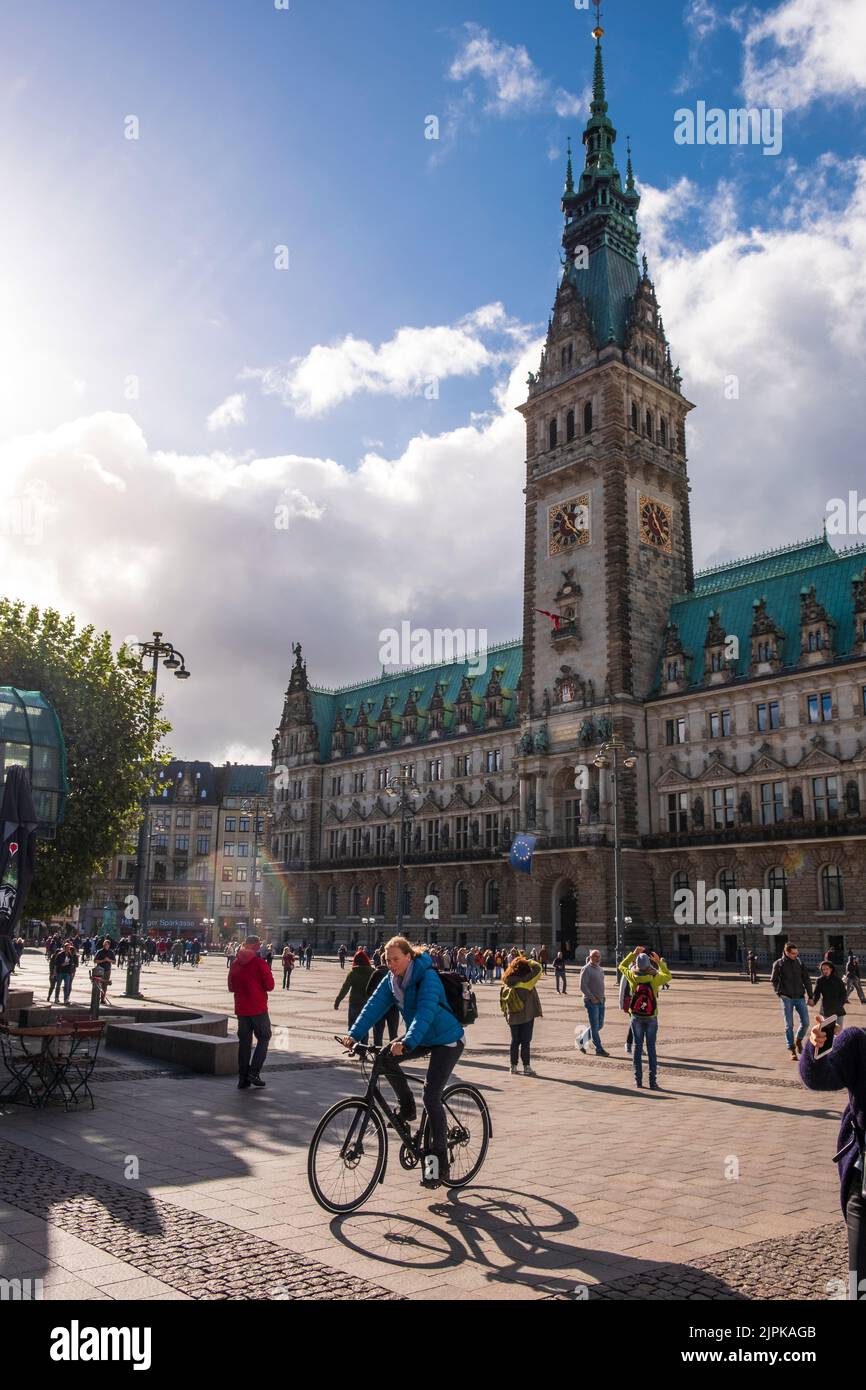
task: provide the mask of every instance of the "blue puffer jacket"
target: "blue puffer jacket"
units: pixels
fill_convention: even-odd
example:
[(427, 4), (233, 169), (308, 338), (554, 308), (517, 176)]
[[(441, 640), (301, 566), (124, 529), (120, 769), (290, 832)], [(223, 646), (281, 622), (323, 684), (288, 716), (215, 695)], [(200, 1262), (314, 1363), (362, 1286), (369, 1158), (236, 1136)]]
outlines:
[[(410, 979), (405, 991), (401, 1014), (408, 1029), (403, 1040), (406, 1048), (429, 1047), (448, 1044), (464, 1039), (463, 1028), (447, 1004), (444, 988), (429, 956), (424, 953), (414, 959)], [(389, 972), (369, 1000), (349, 1031), (350, 1035), (357, 1041), (393, 1007), (396, 1001)]]

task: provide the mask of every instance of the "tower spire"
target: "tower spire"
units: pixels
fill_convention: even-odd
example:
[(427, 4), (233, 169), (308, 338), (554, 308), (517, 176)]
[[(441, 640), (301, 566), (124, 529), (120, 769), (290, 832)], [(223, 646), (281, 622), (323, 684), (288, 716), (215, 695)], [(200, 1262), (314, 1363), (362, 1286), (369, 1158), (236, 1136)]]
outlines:
[(634, 191), (634, 179), (631, 154), (630, 136), (627, 136), (627, 150), (626, 189), (630, 192)]
[(567, 145), (568, 152), (566, 178), (564, 190), (564, 194), (573, 194), (574, 190), (574, 186), (571, 145), (571, 140), (568, 136)]

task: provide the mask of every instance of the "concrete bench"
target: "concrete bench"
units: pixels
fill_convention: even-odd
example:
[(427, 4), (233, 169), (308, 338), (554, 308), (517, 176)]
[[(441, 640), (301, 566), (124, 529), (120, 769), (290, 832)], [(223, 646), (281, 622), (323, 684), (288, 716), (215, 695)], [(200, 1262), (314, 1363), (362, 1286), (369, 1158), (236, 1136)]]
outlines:
[(172, 1062), (197, 1072), (214, 1075), (230, 1075), (237, 1071), (237, 1037), (228, 1037), (228, 1019), (225, 1015), (196, 1012), (150, 1010), (140, 1012), (134, 1021), (129, 1015), (120, 1017), (101, 1014), (107, 1020), (106, 1045), (140, 1053), (156, 1059)]

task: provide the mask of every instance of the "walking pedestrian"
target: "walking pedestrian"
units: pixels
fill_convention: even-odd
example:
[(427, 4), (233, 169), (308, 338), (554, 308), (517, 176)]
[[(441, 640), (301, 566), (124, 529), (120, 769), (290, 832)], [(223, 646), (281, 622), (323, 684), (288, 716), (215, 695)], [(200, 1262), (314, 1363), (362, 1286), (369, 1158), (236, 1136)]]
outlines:
[(588, 1025), (579, 1036), (578, 1047), (582, 1053), (586, 1053), (586, 1043), (591, 1038), (597, 1055), (605, 1057), (610, 1055), (603, 1047), (600, 1035), (605, 1019), (605, 982), (604, 973), (601, 963), (601, 952), (597, 949), (592, 949), (589, 953), (584, 967), (579, 978), (579, 987), (582, 992), (589, 1020)]
[(549, 961), (549, 957), (547, 949), (545, 945), (542, 945), (538, 953), (538, 959), (542, 966), (544, 975), (547, 975)]
[(845, 985), (828, 952), (819, 967), (819, 973), (814, 986), (812, 1002), (823, 1019), (835, 1014), (838, 1019), (836, 1033), (842, 1031), (844, 1024), (845, 1006), (847, 1002), (847, 994)]
[(844, 979), (847, 993), (846, 998), (850, 998), (851, 993), (856, 991), (861, 1004), (866, 1003), (866, 999), (861, 981), (859, 959), (850, 950), (846, 963)]
[(649, 1089), (658, 1090), (656, 1041), (658, 1025), (658, 996), (663, 985), (671, 981), (671, 973), (663, 959), (655, 952), (648, 953), (642, 946), (628, 954), (618, 967), (628, 983), (630, 995), (629, 1008), (634, 1049), (633, 1059), (636, 1088), (643, 1088), (642, 1065), (644, 1043), (646, 1044), (649, 1072)]
[[(51, 961), (52, 972), (51, 981), (51, 987), (55, 993), (55, 1002), (60, 1003), (59, 993), (63, 987), (63, 1003), (68, 1005), (73, 978), (79, 962), (77, 953), (74, 948), (71, 941), (66, 941), (60, 949), (53, 954)], [(49, 992), (49, 1003), (52, 996)]]
[(754, 951), (750, 948), (747, 958), (750, 983), (755, 983), (759, 982), (757, 972), (757, 958)]
[(115, 962), (115, 955), (111, 939), (107, 937), (103, 940), (101, 948), (94, 955), (94, 965), (98, 967), (99, 973), (97, 977), (100, 989), (100, 1003), (106, 1003), (108, 986), (111, 982), (111, 973), (112, 967)]
[[(344, 997), (349, 994), (348, 1017), (349, 1031), (366, 1004), (370, 978), (373, 974), (372, 963), (365, 950), (359, 950), (354, 954), (352, 967), (346, 977), (334, 1003), (334, 1009), (338, 1010)], [(367, 1033), (358, 1040), (367, 1043)]]
[(389, 973), (369, 1000), (342, 1043), (347, 1046), (361, 1039), (369, 1027), (385, 1016), (396, 1001), (406, 1026), (405, 1036), (390, 1043), (382, 1057), (382, 1072), (398, 1098), (400, 1119), (409, 1124), (416, 1119), (416, 1103), (401, 1068), (402, 1062), (430, 1055), (423, 1096), (429, 1120), (431, 1136), (430, 1151), (435, 1158), (437, 1176), (422, 1178), (422, 1187), (437, 1187), (448, 1175), (447, 1121), (442, 1099), (443, 1091), (464, 1047), (462, 1026), (448, 1005), (443, 984), (427, 953), (403, 937), (393, 937), (385, 945), (385, 955)]
[(543, 967), (539, 962), (517, 957), (506, 969), (500, 991), (500, 1006), (511, 1031), (510, 1056), (510, 1068), (512, 1076), (518, 1072), (518, 1056), (522, 1060), (524, 1076), (536, 1076), (531, 1066), (531, 1044), (535, 1019), (544, 1016), (536, 987), (543, 972)]
[[(802, 1050), (802, 1041), (810, 1027), (807, 1002), (812, 1003), (812, 983), (805, 966), (799, 958), (799, 948), (789, 941), (783, 948), (783, 955), (773, 964), (771, 978), (772, 986), (781, 1002), (785, 1024), (786, 1041), (792, 1061), (796, 1061)], [(800, 1021), (800, 1026), (795, 1040), (793, 1028), (793, 1015), (796, 1010)]]
[(307, 970), (310, 971), (313, 957), (313, 948), (311, 944), (309, 944), (306, 949), (305, 956), (305, 965)]
[[(398, 1036), (400, 1015), (398, 1006), (394, 1003), (383, 1017), (373, 1024), (373, 1046), (380, 1047), (383, 1043), (385, 1027), (388, 1027), (389, 1043)], [(383, 980), (390, 974), (387, 965), (381, 965), (373, 970), (367, 986), (367, 999), (371, 998)]]
[(556, 989), (557, 993), (567, 994), (567, 973), (564, 952), (560, 949), (557, 953), (554, 959), (554, 974)]
[(866, 1146), (866, 1030), (852, 1027), (835, 1039), (830, 1053), (816, 1060), (814, 1050), (823, 1046), (826, 1040), (819, 1017), (813, 1025), (799, 1061), (800, 1078), (808, 1089), (827, 1091), (848, 1089), (848, 1103), (842, 1116), (834, 1161), (838, 1162), (842, 1212), (847, 1224), (849, 1284), (848, 1301), (860, 1301), (866, 1292)]
[(486, 977), (486, 982), (491, 985), (494, 981), (494, 969), (495, 961), (494, 952), (489, 947), (485, 954), (484, 961)]
[[(271, 1027), (268, 1010), (268, 994), (275, 987), (272, 971), (259, 954), (261, 943), (259, 937), (248, 936), (229, 969), (227, 984), (229, 991), (233, 992), (238, 1033), (238, 1089), (266, 1086), (260, 1074), (266, 1059), (271, 1033)], [(251, 1051), (253, 1036), (256, 1042), (255, 1050)]]
[(341, 970), (345, 969), (345, 963), (347, 954), (347, 950), (345, 944), (341, 944), (339, 948), (338, 955)]
[(282, 989), (289, 989), (291, 982), (291, 975), (295, 965), (295, 958), (290, 946), (286, 945), (283, 950), (282, 955), (283, 977)]

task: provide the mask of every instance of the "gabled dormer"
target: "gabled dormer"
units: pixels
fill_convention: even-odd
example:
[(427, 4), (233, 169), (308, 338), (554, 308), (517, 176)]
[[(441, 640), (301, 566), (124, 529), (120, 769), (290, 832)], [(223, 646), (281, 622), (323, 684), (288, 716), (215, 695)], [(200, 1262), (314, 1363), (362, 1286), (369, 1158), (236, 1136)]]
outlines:
[(773, 620), (768, 613), (766, 597), (762, 597), (753, 602), (753, 622), (750, 635), (751, 643), (751, 658), (750, 675), (757, 675), (774, 673), (782, 669), (784, 663), (783, 656), (785, 633)]
[(393, 706), (395, 697), (391, 694), (386, 694), (383, 699), (382, 705), (377, 717), (376, 739), (379, 748), (388, 747), (399, 735), (400, 720), (393, 712)]
[(800, 599), (800, 664), (813, 666), (832, 659), (836, 624), (828, 614), (825, 607), (817, 601), (815, 583), (801, 590)]
[(504, 668), (500, 666), (493, 666), (485, 693), (485, 723), (487, 728), (495, 728), (501, 726), (503, 719), (503, 693), (501, 683), (501, 678), (504, 673)]
[(676, 623), (667, 623), (662, 652), (661, 689), (663, 693), (673, 693), (686, 690), (689, 684), (689, 667), (691, 655), (683, 646)]
[(472, 688), (474, 677), (463, 676), (457, 698), (456, 709), (458, 732), (468, 732), (474, 725), (473, 697)]
[(420, 694), (420, 689), (414, 688), (409, 690), (402, 714), (402, 744), (411, 744), (416, 740), (419, 730), (419, 711), (417, 703), (417, 699)]
[(717, 685), (733, 679), (735, 672), (734, 663), (727, 658), (726, 651), (727, 634), (721, 623), (719, 611), (711, 611), (708, 616), (708, 622), (704, 645), (704, 676), (706, 684)]
[(333, 728), (331, 744), (333, 758), (338, 758), (344, 756), (347, 734), (345, 721), (342, 715), (338, 714), (335, 719)]
[(434, 694), (431, 698), (428, 713), (428, 738), (432, 740), (441, 738), (445, 732), (446, 716), (446, 705), (444, 697), (445, 683), (441, 681), (436, 683)]

